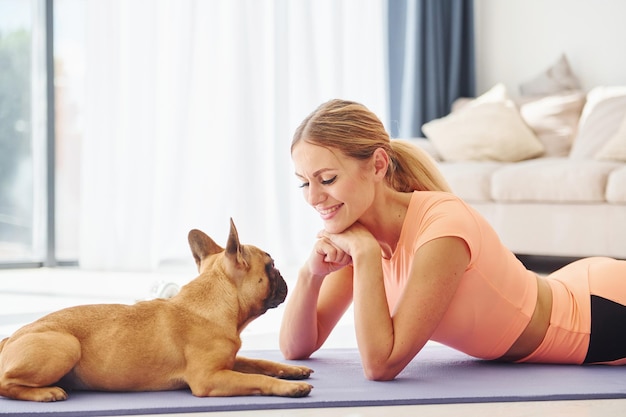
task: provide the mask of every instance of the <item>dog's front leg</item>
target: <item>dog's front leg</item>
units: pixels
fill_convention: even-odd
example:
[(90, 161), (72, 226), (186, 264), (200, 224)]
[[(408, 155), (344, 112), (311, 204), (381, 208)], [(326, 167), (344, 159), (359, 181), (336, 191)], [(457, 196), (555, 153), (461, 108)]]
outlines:
[(309, 378), (313, 370), (304, 366), (290, 365), (267, 360), (253, 359), (245, 357), (237, 356), (234, 368), (235, 371), (252, 374), (261, 374), (286, 379), (294, 379), (296, 380)]
[(290, 397), (302, 397), (306, 396), (310, 393), (312, 386), (304, 382), (298, 381), (287, 381), (264, 375), (243, 373), (231, 370), (221, 370), (208, 375), (204, 374), (200, 374), (186, 378), (193, 395), (200, 397), (216, 397), (235, 396), (258, 395), (266, 395)]

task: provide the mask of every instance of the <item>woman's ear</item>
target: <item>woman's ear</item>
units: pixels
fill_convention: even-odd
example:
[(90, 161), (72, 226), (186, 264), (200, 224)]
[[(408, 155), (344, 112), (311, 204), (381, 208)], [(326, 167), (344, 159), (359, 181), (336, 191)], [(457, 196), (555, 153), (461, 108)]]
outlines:
[(375, 176), (380, 178), (384, 178), (387, 172), (389, 164), (389, 157), (386, 151), (382, 148), (379, 148), (374, 151), (373, 157), (375, 172)]

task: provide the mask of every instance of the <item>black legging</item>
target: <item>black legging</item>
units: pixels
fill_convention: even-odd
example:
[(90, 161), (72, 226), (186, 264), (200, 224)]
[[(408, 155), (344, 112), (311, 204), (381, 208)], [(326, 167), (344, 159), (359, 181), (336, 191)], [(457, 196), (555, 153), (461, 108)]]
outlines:
[(620, 304), (599, 296), (591, 295), (591, 331), (589, 347), (584, 363), (587, 364), (613, 361), (626, 358), (626, 306)]

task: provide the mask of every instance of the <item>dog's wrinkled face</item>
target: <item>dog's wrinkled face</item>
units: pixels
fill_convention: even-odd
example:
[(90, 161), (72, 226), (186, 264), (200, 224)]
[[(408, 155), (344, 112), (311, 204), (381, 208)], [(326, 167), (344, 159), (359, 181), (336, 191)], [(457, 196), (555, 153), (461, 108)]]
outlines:
[(285, 300), (287, 295), (287, 285), (285, 281), (277, 268), (275, 268), (273, 259), (271, 262), (266, 264), (265, 268), (267, 276), (269, 280), (270, 288), (267, 299), (265, 301), (266, 310), (269, 309), (275, 308)]
[(258, 317), (264, 313), (269, 309), (275, 308), (285, 301), (287, 294), (287, 285), (280, 272), (274, 265), (274, 261), (271, 256), (254, 246), (248, 245), (241, 245), (240, 252), (247, 265), (245, 272), (239, 271), (244, 276), (239, 289), (241, 304), (249, 307), (251, 317)]

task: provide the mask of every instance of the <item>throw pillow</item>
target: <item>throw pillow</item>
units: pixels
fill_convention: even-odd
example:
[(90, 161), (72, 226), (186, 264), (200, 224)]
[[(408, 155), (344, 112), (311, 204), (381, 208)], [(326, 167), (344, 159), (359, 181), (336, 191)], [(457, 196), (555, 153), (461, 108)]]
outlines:
[(462, 97), (458, 98), (452, 103), (451, 112), (456, 112), (464, 109), (473, 106), (483, 103), (492, 102), (500, 102), (502, 103), (510, 100), (506, 87), (503, 83), (498, 83), (486, 92), (476, 98)]
[(618, 130), (600, 150), (596, 153), (595, 157), (598, 159), (617, 160), (626, 162), (626, 117), (625, 115)]
[(529, 126), (545, 147), (544, 157), (560, 157), (569, 155), (577, 130), (578, 124), (585, 101), (585, 95), (581, 90), (538, 97), (518, 99), (519, 110), (522, 118)]
[(422, 131), (433, 144), (443, 159), (451, 161), (474, 160), (491, 160), (507, 162), (514, 162), (538, 156), (544, 151), (543, 145), (522, 119), (517, 108), (511, 100), (501, 102), (493, 102), (473, 103), (462, 110), (451, 113), (445, 117), (428, 122), (422, 126)]
[(581, 88), (579, 80), (572, 71), (565, 54), (562, 54), (556, 62), (548, 68), (528, 81), (523, 83), (519, 86), (521, 95), (548, 95), (570, 90), (580, 90)]
[(600, 149), (613, 137), (620, 127), (626, 113), (626, 86), (613, 86), (609, 87), (594, 87), (587, 95), (587, 99), (580, 118), (577, 134), (570, 153), (570, 158), (577, 159), (590, 159), (595, 158)]

